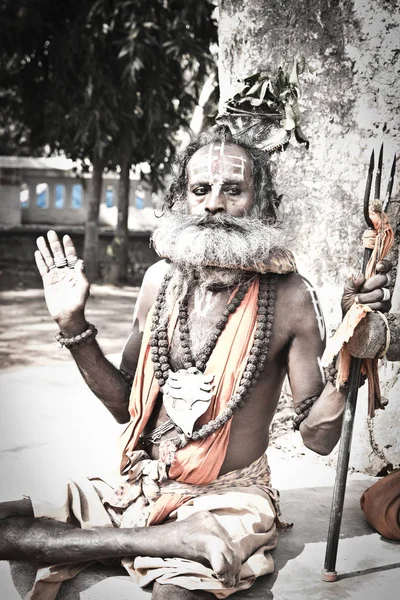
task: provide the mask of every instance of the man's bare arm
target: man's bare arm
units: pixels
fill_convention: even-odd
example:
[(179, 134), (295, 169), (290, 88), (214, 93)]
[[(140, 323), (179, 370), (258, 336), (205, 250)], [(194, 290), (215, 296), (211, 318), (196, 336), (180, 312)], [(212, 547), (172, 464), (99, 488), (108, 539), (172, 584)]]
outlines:
[[(300, 425), (300, 432), (306, 446), (320, 454), (329, 454), (340, 438), (342, 417), (346, 392), (344, 388), (337, 390), (329, 381), (325, 386), (319, 361), (325, 346), (325, 340), (321, 340), (321, 329), (315, 325), (319, 317), (319, 313), (309, 288), (309, 284), (305, 283), (310, 297), (299, 289), (297, 296), (298, 314), (304, 314), (304, 319), (294, 321), (295, 329), (289, 357), (289, 375), (295, 408), (308, 398), (316, 399), (307, 417)], [(364, 279), (360, 280), (355, 284), (353, 280), (346, 285), (343, 296), (350, 307), (357, 294), (362, 295), (362, 302), (374, 308), (381, 311), (390, 309), (390, 302), (381, 302), (380, 288), (388, 280), (384, 273), (390, 271), (392, 265), (385, 260), (386, 264), (381, 263), (380, 273), (364, 283)]]
[(76, 363), (85, 381), (93, 393), (98, 397), (119, 423), (125, 423), (129, 421), (130, 415), (128, 410), (130, 393), (138, 362), (142, 338), (147, 316), (156, 296), (158, 288), (167, 269), (167, 264), (163, 261), (149, 268), (144, 277), (135, 306), (133, 317), (133, 328), (123, 348), (121, 360), (120, 369), (118, 369), (106, 359), (96, 341), (89, 339), (86, 344), (75, 346), (70, 349)]
[[(128, 408), (131, 384), (128, 378), (124, 378), (120, 370), (109, 361), (104, 355), (96, 340), (88, 340), (85, 345), (76, 346), (70, 349), (72, 355), (85, 382), (90, 389), (111, 413), (118, 423), (126, 423), (129, 419), (129, 415)], [(64, 329), (61, 330), (68, 335), (73, 335), (73, 333), (69, 333)]]
[[(35, 254), (36, 263), (43, 280), (46, 302), (51, 315), (57, 323), (64, 337), (73, 338), (87, 329), (89, 324), (85, 316), (85, 308), (89, 293), (89, 284), (84, 273), (82, 261), (78, 261), (74, 268), (64, 267), (54, 269), (54, 260), (65, 256), (69, 259), (77, 255), (71, 238), (64, 236), (62, 246), (55, 231), (49, 231), (47, 235), (49, 247), (43, 237), (37, 239), (38, 250)], [(105, 357), (93, 335), (86, 342), (72, 345), (70, 351), (85, 381), (91, 390), (103, 403), (119, 423), (126, 423), (129, 419), (128, 407), (130, 390), (128, 378)], [(152, 267), (146, 275), (135, 308), (133, 329), (124, 349), (121, 367), (124, 374), (133, 377), (135, 373), (146, 316), (155, 296), (157, 285), (153, 280)]]
[(322, 310), (315, 291), (308, 281), (297, 275), (291, 278), (290, 293), (292, 307), (290, 312), (291, 316), (292, 341), (289, 352), (288, 361), (288, 375), (295, 409), (304, 406), (307, 400), (314, 403), (307, 418), (300, 424), (300, 432), (307, 447), (320, 454), (328, 454), (338, 441), (340, 434), (340, 427), (344, 401), (343, 394), (337, 392), (331, 384), (325, 385), (325, 378), (320, 362), (325, 347), (326, 339), (325, 325), (323, 321)]

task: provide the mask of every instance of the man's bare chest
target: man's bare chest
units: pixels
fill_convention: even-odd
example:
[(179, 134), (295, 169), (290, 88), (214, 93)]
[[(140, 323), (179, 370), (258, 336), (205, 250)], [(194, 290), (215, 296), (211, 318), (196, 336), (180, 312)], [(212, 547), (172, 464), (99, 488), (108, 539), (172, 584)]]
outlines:
[[(187, 321), (188, 331), (187, 335), (193, 357), (196, 359), (201, 353), (205, 345), (209, 343), (216, 331), (216, 327), (222, 316), (226, 307), (231, 294), (230, 290), (213, 291), (197, 287), (193, 294), (189, 299), (188, 304), (188, 317)], [(170, 362), (173, 369), (182, 368), (183, 356), (182, 336), (178, 323), (172, 335), (170, 350)]]
[[(216, 291), (199, 288), (195, 290), (188, 303), (188, 339), (194, 359), (200, 355), (205, 347), (216, 333), (216, 327), (225, 311), (233, 292), (230, 288)], [(279, 293), (274, 301), (272, 326), (268, 343), (268, 352), (267, 363), (270, 364), (276, 361), (281, 365), (287, 355), (287, 350), (290, 343), (290, 317), (279, 308)], [(170, 366), (175, 370), (182, 368), (183, 360), (182, 336), (177, 323), (171, 339), (170, 346)]]

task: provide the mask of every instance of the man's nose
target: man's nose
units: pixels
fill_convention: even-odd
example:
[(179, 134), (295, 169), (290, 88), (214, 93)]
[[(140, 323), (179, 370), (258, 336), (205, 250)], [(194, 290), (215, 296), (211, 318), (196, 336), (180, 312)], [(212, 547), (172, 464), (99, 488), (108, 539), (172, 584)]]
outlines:
[(226, 208), (224, 196), (218, 185), (218, 187), (212, 189), (209, 194), (206, 200), (205, 207), (205, 211), (209, 213), (215, 214), (221, 212), (225, 212)]

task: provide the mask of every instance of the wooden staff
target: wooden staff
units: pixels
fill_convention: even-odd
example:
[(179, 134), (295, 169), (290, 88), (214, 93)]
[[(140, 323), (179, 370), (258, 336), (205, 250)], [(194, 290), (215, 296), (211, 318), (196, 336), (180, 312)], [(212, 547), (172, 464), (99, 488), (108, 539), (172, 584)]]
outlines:
[[(336, 581), (338, 576), (335, 569), (343, 509), (351, 444), (360, 377), (362, 359), (352, 357), (351, 359), (340, 441), (331, 509), (324, 566), (321, 577), (323, 581), (330, 582)], [(372, 150), (367, 178), (364, 200), (364, 217), (369, 229), (374, 229), (369, 213), (369, 206), (375, 160)], [(375, 181), (374, 199), (379, 199), (380, 193), (383, 156), (383, 143), (380, 150)], [(395, 172), (396, 160), (396, 155), (393, 161), (387, 189), (382, 209), (386, 210), (391, 197)], [(365, 275), (366, 268), (372, 253), (371, 249), (365, 248), (364, 253), (362, 271)]]

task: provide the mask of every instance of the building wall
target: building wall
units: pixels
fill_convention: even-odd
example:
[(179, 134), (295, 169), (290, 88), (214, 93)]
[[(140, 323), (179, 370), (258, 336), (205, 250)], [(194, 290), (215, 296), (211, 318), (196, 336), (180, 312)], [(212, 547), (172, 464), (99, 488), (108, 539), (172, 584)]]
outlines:
[[(21, 222), (24, 224), (34, 224), (38, 223), (55, 225), (60, 224), (69, 224), (78, 225), (84, 223), (86, 216), (87, 196), (89, 184), (88, 180), (79, 180), (75, 178), (67, 177), (62, 173), (58, 174), (47, 174), (41, 171), (31, 174), (21, 174), (21, 185), (26, 184), (29, 190), (29, 195), (28, 206), (25, 207), (21, 206)], [(47, 203), (45, 207), (38, 207), (36, 189), (44, 183), (47, 184)], [(82, 208), (73, 208), (71, 197), (73, 186), (80, 186), (82, 190)], [(57, 208), (55, 201), (55, 190), (56, 186), (62, 186), (65, 191), (64, 208)]]
[(15, 202), (15, 185), (2, 185), (1, 188), (0, 215), (0, 223), (9, 226), (19, 225), (21, 222), (21, 211), (19, 207)]
[[(1, 168), (0, 173), (1, 178), (0, 193), (0, 225), (9, 226), (21, 224), (25, 225), (46, 224), (51, 226), (76, 225), (84, 225), (86, 218), (88, 199), (90, 192), (90, 177), (77, 178), (73, 172), (59, 169), (7, 169)], [(150, 189), (137, 180), (131, 180), (129, 219), (129, 229), (152, 231), (157, 223), (154, 214), (152, 197)], [(119, 181), (117, 177), (104, 177), (99, 219), (100, 226), (115, 228), (117, 221), (117, 202)], [(81, 189), (81, 206), (73, 202), (73, 190)], [(56, 201), (56, 191), (62, 190), (63, 202)]]

